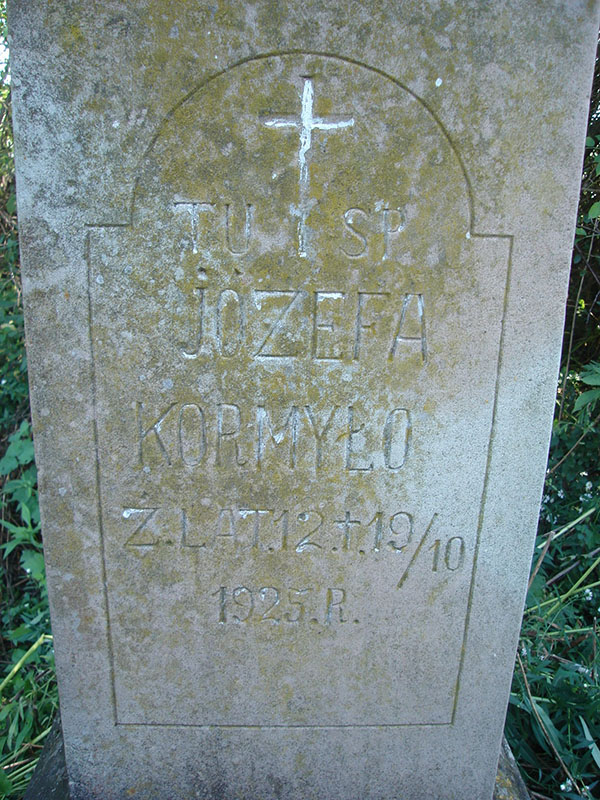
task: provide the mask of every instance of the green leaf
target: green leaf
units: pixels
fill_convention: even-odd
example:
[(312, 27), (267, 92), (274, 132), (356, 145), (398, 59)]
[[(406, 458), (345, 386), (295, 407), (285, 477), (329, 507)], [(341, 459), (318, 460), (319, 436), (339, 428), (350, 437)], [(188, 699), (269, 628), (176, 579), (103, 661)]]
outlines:
[(23, 521), (27, 527), (31, 527), (31, 513), (27, 505), (22, 504), (20, 509), (21, 515)]
[(585, 229), (581, 227), (577, 227), (576, 230), (576, 234), (582, 236), (586, 234), (586, 233)]
[(16, 210), (16, 196), (14, 192), (12, 192), (9, 197), (6, 204), (6, 210), (9, 215), (13, 215)]
[(5, 455), (0, 460), (0, 476), (9, 474), (15, 470), (18, 466), (18, 461), (14, 454), (9, 452), (10, 446)]
[(592, 219), (600, 217), (600, 201), (598, 201), (593, 204), (589, 210), (588, 215), (590, 219)]
[(17, 455), (19, 463), (23, 465), (31, 463), (34, 459), (34, 450), (33, 443), (30, 439), (28, 440), (22, 440), (20, 444), (21, 446), (18, 448)]
[(596, 401), (600, 396), (600, 389), (594, 389), (582, 393), (577, 399), (574, 406), (574, 411), (578, 411), (585, 406), (590, 404)]
[(0, 792), (7, 795), (13, 791), (14, 789), (13, 785), (6, 775), (3, 770), (0, 770)]
[(600, 364), (597, 362), (591, 362), (580, 372), (580, 379), (588, 385), (596, 386), (600, 386)]
[(600, 386), (600, 372), (595, 371), (588, 374), (581, 373), (580, 377), (581, 381), (587, 385), (594, 386)]
[[(20, 537), (21, 541), (17, 539), (16, 544), (20, 544), (22, 540), (29, 540), (33, 531), (23, 526), (19, 526), (12, 523), (7, 520), (0, 519), (0, 525), (17, 537)], [(9, 547), (14, 547), (12, 540), (4, 543), (0, 544), (0, 548), (4, 549), (6, 554), (10, 551)]]
[(600, 768), (600, 749), (596, 743), (583, 717), (580, 714), (579, 718), (583, 728), (586, 739), (589, 743), (589, 747), (592, 757), (599, 768)]
[(42, 553), (31, 550), (24, 550), (21, 555), (21, 566), (37, 581), (42, 581), (44, 578), (44, 559)]
[(588, 136), (587, 138), (586, 136), (586, 147), (594, 147), (595, 145), (595, 141), (593, 137)]
[(554, 746), (557, 752), (561, 752), (562, 748), (559, 734), (554, 724), (542, 706), (538, 704), (532, 697), (531, 701), (544, 725), (546, 734), (549, 738)]
[(27, 640), (27, 638), (31, 637), (31, 628), (27, 625), (23, 624), (5, 634), (5, 638), (9, 638), (12, 642), (16, 643), (20, 640)]

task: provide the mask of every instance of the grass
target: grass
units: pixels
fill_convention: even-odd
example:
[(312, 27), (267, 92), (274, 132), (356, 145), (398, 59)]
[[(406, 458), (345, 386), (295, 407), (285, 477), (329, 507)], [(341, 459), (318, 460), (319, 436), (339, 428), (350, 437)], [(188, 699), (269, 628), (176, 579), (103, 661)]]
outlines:
[(586, 388), (581, 386), (581, 375), (573, 373), (561, 382), (545, 489), (506, 727), (507, 737), (534, 798), (600, 798), (600, 681), (598, 655), (600, 648), (600, 497), (598, 454), (600, 442), (600, 430), (593, 416), (595, 401), (575, 407)]

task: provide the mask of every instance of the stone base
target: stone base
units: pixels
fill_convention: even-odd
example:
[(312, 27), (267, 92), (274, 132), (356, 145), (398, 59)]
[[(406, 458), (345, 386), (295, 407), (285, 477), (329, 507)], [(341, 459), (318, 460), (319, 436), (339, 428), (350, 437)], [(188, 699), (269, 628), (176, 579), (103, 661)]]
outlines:
[[(58, 714), (45, 744), (37, 767), (33, 775), (23, 800), (69, 800), (68, 778), (66, 768), (60, 718)], [(493, 800), (531, 800), (508, 744), (504, 738), (500, 755)]]
[(60, 715), (56, 714), (51, 731), (46, 740), (37, 766), (33, 774), (23, 800), (69, 800), (69, 789), (64, 750)]
[(506, 739), (504, 737), (499, 758), (498, 769), (496, 777), (496, 782), (493, 800), (530, 800), (530, 797), (517, 765), (515, 759)]

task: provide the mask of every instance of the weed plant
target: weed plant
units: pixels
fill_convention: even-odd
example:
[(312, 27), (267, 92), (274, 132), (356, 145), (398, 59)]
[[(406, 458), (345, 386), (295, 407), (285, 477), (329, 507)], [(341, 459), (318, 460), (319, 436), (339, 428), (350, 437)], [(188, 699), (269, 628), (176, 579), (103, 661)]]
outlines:
[[(563, 800), (567, 798), (600, 798), (600, 696), (598, 620), (600, 609), (600, 235), (600, 69), (597, 64), (575, 244), (562, 369), (559, 382), (550, 458), (530, 583), (505, 731), (534, 800)], [(22, 798), (58, 705), (41, 542), (35, 468), (28, 402), (16, 225), (9, 80), (4, 68), (0, 88), (0, 381), (2, 400), (0, 411), (0, 602), (0, 798)], [(6, 43), (5, 0), (0, 0), (0, 42)]]

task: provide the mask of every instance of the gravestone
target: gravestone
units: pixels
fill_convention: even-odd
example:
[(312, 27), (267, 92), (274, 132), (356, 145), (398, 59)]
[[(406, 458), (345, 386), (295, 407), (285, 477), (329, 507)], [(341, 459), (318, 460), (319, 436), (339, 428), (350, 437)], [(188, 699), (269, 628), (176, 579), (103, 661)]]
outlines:
[(547, 453), (598, 14), (597, 3), (419, 2), (357, 4), (136, 2), (46, 4), (16, 0), (10, 6), (20, 222), (35, 441), (67, 763), (73, 800), (136, 798), (490, 799), (494, 780)]

